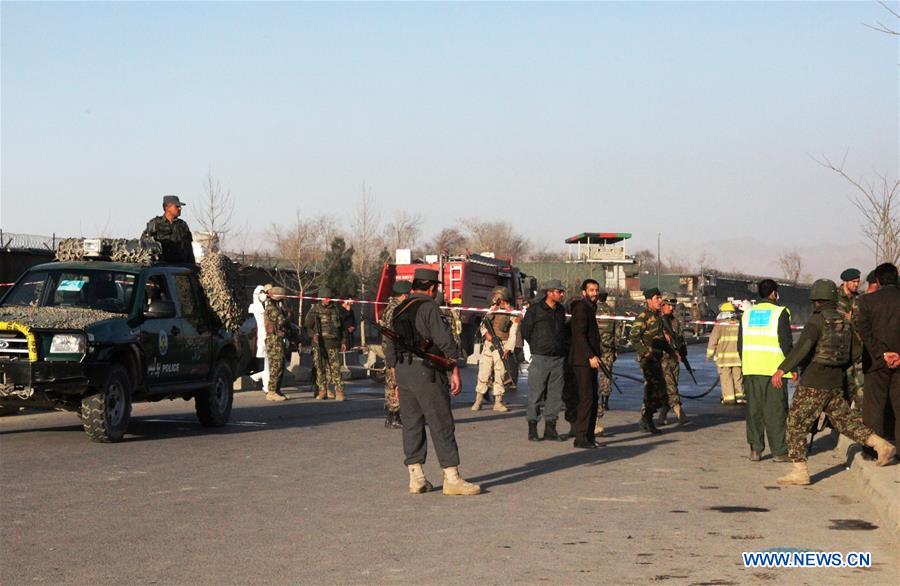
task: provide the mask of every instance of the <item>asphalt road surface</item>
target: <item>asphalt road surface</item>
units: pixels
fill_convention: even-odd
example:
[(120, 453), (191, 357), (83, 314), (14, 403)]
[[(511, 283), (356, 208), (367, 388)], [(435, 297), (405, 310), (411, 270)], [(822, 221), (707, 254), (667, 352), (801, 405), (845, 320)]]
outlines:
[[(347, 403), (313, 401), (306, 390), (288, 390), (293, 401), (268, 404), (259, 391), (237, 394), (232, 424), (221, 430), (204, 430), (195, 421), (192, 404), (181, 401), (137, 405), (127, 441), (109, 446), (90, 442), (73, 414), (35, 412), (0, 418), (0, 584), (475, 584), (898, 584), (898, 543), (844, 469), (844, 462), (821, 441), (810, 463), (814, 486), (781, 488), (774, 481), (790, 464), (748, 462), (742, 408), (719, 406), (717, 390), (703, 400), (684, 402), (694, 425), (667, 428), (654, 437), (637, 429), (640, 384), (621, 378), (622, 394), (614, 393), (606, 423), (613, 436), (601, 440), (607, 447), (591, 451), (573, 450), (571, 443), (527, 442), (524, 414), (525, 378), (509, 412), (471, 412), (475, 368), (464, 369), (465, 392), (454, 401), (463, 477), (482, 484), (486, 493), (472, 498), (408, 494), (399, 431), (384, 429), (380, 387), (362, 381), (350, 384)], [(872, 552), (872, 568), (745, 569), (741, 551)], [(691, 350), (704, 390), (715, 378), (714, 370), (703, 363), (700, 346)], [(624, 374), (638, 374), (632, 355), (623, 355), (616, 366)], [(430, 458), (425, 473), (439, 487), (440, 466)], [(698, 391), (683, 372), (684, 393)]]

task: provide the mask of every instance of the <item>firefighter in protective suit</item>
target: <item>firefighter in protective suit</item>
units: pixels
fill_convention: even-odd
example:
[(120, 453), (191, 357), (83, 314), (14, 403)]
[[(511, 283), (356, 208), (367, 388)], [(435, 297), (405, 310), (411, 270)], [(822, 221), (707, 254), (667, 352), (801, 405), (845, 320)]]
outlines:
[(892, 445), (865, 426), (859, 413), (850, 409), (843, 396), (844, 372), (861, 350), (854, 342), (853, 330), (846, 317), (837, 311), (837, 288), (833, 281), (821, 279), (814, 283), (810, 296), (815, 308), (798, 342), (773, 375), (771, 381), (774, 388), (781, 388), (783, 375), (810, 360), (801, 375), (787, 418), (787, 433), (788, 455), (793, 464), (793, 471), (777, 480), (782, 485), (809, 485), (810, 479), (807, 464), (807, 435), (813, 423), (824, 412), (838, 431), (855, 441), (875, 449), (878, 455), (877, 465), (883, 466), (891, 462), (896, 452)]
[(497, 287), (492, 294), (492, 306), (482, 321), (481, 330), (483, 341), (479, 362), (475, 401), (471, 408), (474, 412), (480, 410), (489, 387), (493, 389), (494, 401), (493, 410), (505, 412), (509, 409), (503, 404), (504, 386), (504, 379), (508, 377), (507, 366), (510, 357), (515, 350), (519, 318), (508, 314), (511, 308), (512, 296), (507, 287)]

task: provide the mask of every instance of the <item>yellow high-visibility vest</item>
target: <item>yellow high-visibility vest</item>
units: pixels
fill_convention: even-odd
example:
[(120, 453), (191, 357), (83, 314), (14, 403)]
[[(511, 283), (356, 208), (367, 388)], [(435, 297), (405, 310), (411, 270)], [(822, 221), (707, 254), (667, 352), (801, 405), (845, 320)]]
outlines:
[[(771, 376), (778, 368), (785, 357), (780, 347), (778, 335), (778, 324), (781, 313), (785, 311), (790, 315), (789, 309), (769, 302), (762, 302), (753, 306), (749, 311), (745, 311), (742, 317), (742, 352), (741, 359), (743, 375), (758, 375)], [(785, 377), (790, 378), (790, 374), (786, 372)]]

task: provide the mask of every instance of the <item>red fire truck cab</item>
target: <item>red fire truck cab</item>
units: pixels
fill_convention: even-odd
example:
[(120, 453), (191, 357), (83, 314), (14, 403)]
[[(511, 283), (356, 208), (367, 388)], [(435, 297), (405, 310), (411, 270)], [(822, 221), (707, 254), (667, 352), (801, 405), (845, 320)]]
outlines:
[[(386, 302), (390, 297), (394, 282), (398, 280), (412, 281), (414, 272), (418, 268), (433, 268), (442, 276), (442, 291), (445, 305), (458, 305), (462, 307), (489, 308), (493, 289), (501, 285), (510, 289), (516, 306), (521, 299), (531, 299), (536, 293), (536, 279), (522, 273), (510, 260), (475, 254), (460, 256), (440, 256), (436, 261), (405, 264), (385, 263), (378, 288), (377, 301)], [(478, 323), (483, 313), (463, 310), (462, 314), (463, 330), (460, 336), (463, 348), (467, 354), (472, 354)], [(376, 316), (380, 318), (380, 313), (384, 306), (379, 304), (376, 308)]]

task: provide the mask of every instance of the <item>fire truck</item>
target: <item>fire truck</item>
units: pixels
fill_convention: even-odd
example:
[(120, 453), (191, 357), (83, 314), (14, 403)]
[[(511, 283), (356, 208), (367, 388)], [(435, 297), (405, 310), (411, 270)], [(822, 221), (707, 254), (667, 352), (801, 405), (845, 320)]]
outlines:
[[(508, 287), (514, 300), (531, 299), (537, 292), (536, 278), (524, 274), (507, 258), (497, 258), (489, 254), (468, 254), (459, 256), (427, 255), (424, 262), (396, 263), (385, 263), (379, 285), (376, 300), (384, 303), (390, 298), (393, 285), (398, 280), (412, 281), (414, 272), (418, 268), (436, 269), (442, 277), (442, 293), (445, 305), (457, 304), (464, 308), (489, 308), (492, 291), (499, 286)], [(460, 336), (462, 349), (467, 355), (472, 353), (482, 313), (463, 310), (462, 315), (463, 328)], [(384, 306), (380, 304), (376, 306), (376, 317), (380, 317), (380, 313)]]

